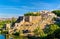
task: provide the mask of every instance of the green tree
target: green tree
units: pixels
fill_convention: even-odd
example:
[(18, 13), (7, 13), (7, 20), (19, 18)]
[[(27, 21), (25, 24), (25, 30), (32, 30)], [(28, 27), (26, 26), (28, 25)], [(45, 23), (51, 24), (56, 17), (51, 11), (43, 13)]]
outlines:
[(29, 13), (25, 13), (24, 16), (40, 16), (40, 13), (36, 12), (38, 13), (31, 12), (27, 12)]
[(34, 30), (35, 35), (42, 37), (41, 38), (45, 36), (45, 34), (43, 30), (38, 27)]
[(52, 12), (56, 14), (58, 16), (60, 16), (60, 10), (53, 10)]
[(50, 34), (52, 34), (55, 30), (59, 28), (59, 26), (55, 24), (52, 24), (48, 26), (49, 27), (45, 29), (45, 33)]
[(11, 20), (7, 20), (3, 21), (0, 21), (0, 28), (2, 28), (5, 24), (10, 23), (11, 23)]
[(59, 28), (56, 30), (51, 34), (47, 35), (47, 39), (60, 39), (60, 28)]

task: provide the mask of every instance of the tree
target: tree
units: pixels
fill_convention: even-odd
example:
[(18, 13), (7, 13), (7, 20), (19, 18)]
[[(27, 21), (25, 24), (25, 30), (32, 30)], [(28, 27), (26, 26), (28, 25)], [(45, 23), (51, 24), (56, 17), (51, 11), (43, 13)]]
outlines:
[(24, 14), (24, 16), (40, 16), (40, 13), (36, 12), (38, 13), (31, 12), (27, 12), (29, 13)]
[(60, 10), (53, 10), (52, 12), (56, 14), (58, 16), (60, 16)]
[(45, 29), (45, 33), (50, 34), (52, 34), (55, 30), (59, 28), (59, 26), (55, 24), (52, 24), (48, 26), (49, 27)]
[(47, 39), (60, 39), (60, 28), (59, 28), (56, 30), (51, 34), (47, 35)]
[(45, 34), (43, 30), (38, 27), (34, 30), (35, 35), (42, 37), (41, 38), (45, 36)]

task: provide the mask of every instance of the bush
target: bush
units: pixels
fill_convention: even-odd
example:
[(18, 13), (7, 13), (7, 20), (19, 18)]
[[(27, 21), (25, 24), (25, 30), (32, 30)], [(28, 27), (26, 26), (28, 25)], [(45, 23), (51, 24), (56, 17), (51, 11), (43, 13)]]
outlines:
[(19, 32), (15, 32), (15, 33), (12, 34), (18, 36), (19, 36)]
[(58, 29), (54, 31), (54, 33), (48, 35), (47, 38), (48, 39), (60, 39), (60, 29)]
[(4, 34), (8, 34), (8, 31), (6, 30), (2, 32)]
[(35, 35), (36, 35), (42, 38), (43, 37), (47, 36), (46, 35), (43, 30), (38, 27), (38, 28), (34, 30)]
[(59, 26), (55, 24), (52, 24), (48, 26), (49, 27), (45, 29), (45, 33), (48, 34), (52, 34), (55, 30), (59, 28)]
[(56, 14), (58, 16), (60, 16), (60, 10), (53, 10), (52, 12)]
[(23, 15), (26, 16), (40, 16), (40, 12), (39, 14), (38, 12), (34, 14), (33, 12), (29, 12)]

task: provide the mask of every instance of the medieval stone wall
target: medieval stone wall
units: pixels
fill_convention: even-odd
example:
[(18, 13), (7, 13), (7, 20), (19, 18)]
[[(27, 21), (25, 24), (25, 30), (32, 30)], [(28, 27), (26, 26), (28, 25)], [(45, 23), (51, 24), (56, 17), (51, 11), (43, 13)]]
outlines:
[[(12, 30), (13, 32), (16, 28), (19, 32), (19, 30), (27, 30), (34, 31), (34, 29), (38, 28), (36, 27), (41, 27), (39, 28), (44, 29), (46, 24), (51, 24), (53, 17), (57, 16), (56, 15), (51, 13), (50, 11), (50, 13), (46, 11), (47, 12), (42, 12), (40, 16), (22, 16), (18, 18), (15, 24), (15, 25)], [(8, 26), (8, 25), (7, 24), (7, 26)], [(10, 26), (10, 25), (9, 24), (9, 26)]]

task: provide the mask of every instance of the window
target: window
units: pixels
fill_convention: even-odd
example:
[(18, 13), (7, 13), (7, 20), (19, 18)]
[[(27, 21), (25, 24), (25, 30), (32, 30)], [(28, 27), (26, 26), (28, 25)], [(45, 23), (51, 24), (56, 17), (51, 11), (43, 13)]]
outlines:
[(25, 19), (26, 22), (29, 22), (29, 16), (26, 16)]

